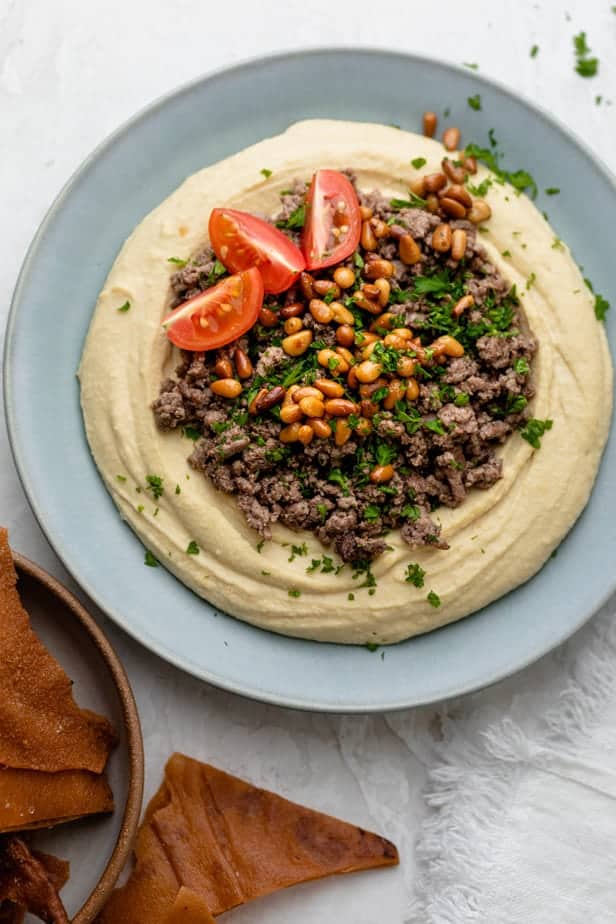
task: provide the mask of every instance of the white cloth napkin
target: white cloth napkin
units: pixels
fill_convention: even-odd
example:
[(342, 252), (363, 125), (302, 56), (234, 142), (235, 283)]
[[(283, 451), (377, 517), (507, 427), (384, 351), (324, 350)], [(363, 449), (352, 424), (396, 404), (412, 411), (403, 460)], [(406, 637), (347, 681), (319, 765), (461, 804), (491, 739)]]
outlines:
[(426, 797), (430, 809), (417, 841), (417, 899), (407, 924), (609, 924), (616, 923), (616, 622), (614, 600), (558, 655), (560, 673), (537, 695), (518, 694), (504, 716), (489, 703), (489, 693), (445, 710)]

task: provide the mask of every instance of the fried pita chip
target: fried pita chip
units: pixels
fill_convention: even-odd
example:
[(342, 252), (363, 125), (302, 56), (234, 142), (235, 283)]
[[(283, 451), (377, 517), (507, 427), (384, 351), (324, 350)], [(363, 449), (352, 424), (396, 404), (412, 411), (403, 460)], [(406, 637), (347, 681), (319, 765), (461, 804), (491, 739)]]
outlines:
[(55, 773), (45, 773), (7, 768), (0, 770), (0, 833), (47, 827), (66, 822), (88, 815), (112, 812), (114, 807), (113, 795), (105, 777), (80, 770)]
[(83, 769), (96, 773), (102, 773), (115, 740), (115, 734), (108, 720), (76, 705), (72, 695), (72, 683), (63, 670), (32, 630), (27, 612), (22, 607), (16, 585), (17, 578), (5, 528), (0, 530), (0, 690), (0, 765), (49, 772)]
[(137, 840), (135, 869), (126, 885), (113, 893), (97, 924), (140, 924), (147, 919), (149, 924), (165, 924), (182, 885), (202, 899), (214, 916), (270, 892), (333, 874), (398, 864), (396, 846), (378, 835), (298, 805), (181, 754), (174, 754), (167, 763), (164, 782), (149, 806)]
[(205, 903), (202, 899), (189, 889), (182, 887), (179, 892), (173, 905), (169, 913), (165, 919), (165, 924), (216, 924)]
[[(43, 865), (53, 886), (59, 892), (68, 880), (71, 866), (68, 862), (47, 854), (32, 850), (32, 855)], [(2, 902), (0, 898), (0, 924), (22, 924), (26, 913), (26, 908), (11, 901)]]
[[(69, 924), (69, 920), (57, 890), (68, 878), (68, 865), (53, 858), (32, 854), (24, 841), (16, 837), (10, 837), (0, 844), (0, 907), (4, 903), (8, 903), (5, 920), (18, 922), (23, 911), (29, 911), (47, 924)], [(13, 917), (7, 917), (13, 911)]]

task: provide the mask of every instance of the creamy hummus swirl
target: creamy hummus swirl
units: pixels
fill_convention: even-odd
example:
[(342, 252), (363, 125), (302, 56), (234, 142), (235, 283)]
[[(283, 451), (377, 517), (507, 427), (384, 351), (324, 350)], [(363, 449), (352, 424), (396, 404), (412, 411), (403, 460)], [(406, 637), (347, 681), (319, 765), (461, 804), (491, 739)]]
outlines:
[[(159, 325), (169, 303), (170, 256), (186, 260), (206, 245), (210, 209), (223, 205), (273, 215), (279, 207), (279, 194), (297, 177), (308, 179), (317, 168), (354, 169), (360, 189), (405, 197), (411, 179), (438, 170), (445, 151), (439, 142), (386, 126), (338, 121), (305, 121), (191, 176), (140, 224), (124, 244), (99, 297), (79, 368), (83, 414), (91, 451), (105, 483), (123, 517), (162, 564), (197, 593), (226, 612), (264, 628), (289, 635), (342, 643), (395, 642), (466, 616), (530, 578), (554, 550), (587, 503), (607, 436), (612, 398), (612, 369), (604, 329), (594, 316), (593, 299), (570, 252), (529, 199), (506, 185), (492, 184), (486, 197), (493, 214), (481, 239), (491, 261), (516, 288), (539, 347), (533, 368), (536, 396), (530, 404), (533, 417), (554, 421), (537, 452), (516, 432), (503, 447), (504, 478), (488, 491), (472, 491), (459, 508), (437, 510), (450, 550), (410, 549), (394, 531), (387, 538), (391, 548), (371, 565), (378, 586), (371, 596), (348, 565), (337, 574), (305, 571), (312, 558), (332, 553), (312, 534), (274, 526), (273, 537), (258, 552), (258, 535), (247, 525), (232, 496), (221, 494), (186, 462), (193, 445), (178, 431), (159, 432), (150, 408), (163, 379), (171, 375), (180, 358)], [(405, 582), (406, 565), (417, 561), (427, 573), (422, 590)], [(156, 500), (146, 488), (147, 474), (163, 478), (164, 493)], [(290, 543), (308, 546), (308, 556), (290, 559)], [(427, 160), (419, 173), (409, 162), (420, 156)], [(437, 609), (426, 598), (432, 589), (442, 603)], [(185, 551), (193, 540), (201, 550), (194, 556)], [(480, 166), (477, 183), (490, 174)], [(130, 310), (117, 311), (128, 300)]]

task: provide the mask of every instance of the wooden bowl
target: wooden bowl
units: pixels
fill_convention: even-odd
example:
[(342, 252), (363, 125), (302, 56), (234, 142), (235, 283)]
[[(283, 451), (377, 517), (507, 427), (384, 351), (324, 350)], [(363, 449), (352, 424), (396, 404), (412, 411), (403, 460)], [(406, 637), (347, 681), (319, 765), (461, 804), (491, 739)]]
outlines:
[(136, 704), (126, 673), (113, 648), (93, 618), (70, 591), (43, 569), (18, 553), (13, 554), (19, 578), (19, 590), (35, 631), (74, 681), (75, 698), (79, 705), (104, 714), (113, 722), (120, 740), (110, 757), (107, 770), (116, 805), (114, 815), (94, 817), (33, 833), (34, 846), (71, 861), (71, 878), (61, 893), (73, 924), (90, 924), (103, 907), (131, 853), (139, 822), (143, 795), (144, 763), (142, 736)]

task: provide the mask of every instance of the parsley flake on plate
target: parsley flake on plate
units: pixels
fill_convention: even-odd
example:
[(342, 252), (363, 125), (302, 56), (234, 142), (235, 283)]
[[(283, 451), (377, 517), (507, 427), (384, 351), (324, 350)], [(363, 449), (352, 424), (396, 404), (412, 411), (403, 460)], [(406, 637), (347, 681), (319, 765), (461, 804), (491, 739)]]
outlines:
[(482, 108), (481, 101), (481, 97), (478, 93), (473, 96), (468, 97), (467, 101), (470, 108), (476, 111), (480, 111)]
[(144, 564), (149, 567), (158, 567), (158, 562), (150, 550), (146, 550), (144, 557)]
[(537, 56), (539, 52), (539, 47), (536, 43), (531, 48), (530, 53), (530, 57), (533, 58), (537, 57)]

